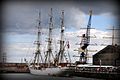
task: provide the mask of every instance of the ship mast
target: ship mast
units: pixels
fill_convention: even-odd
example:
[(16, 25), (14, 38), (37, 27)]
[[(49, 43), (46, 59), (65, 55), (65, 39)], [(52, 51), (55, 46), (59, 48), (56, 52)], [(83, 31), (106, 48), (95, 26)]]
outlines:
[(52, 56), (53, 58), (52, 49), (52, 35), (53, 23), (53, 16), (52, 9), (51, 7), (50, 17), (49, 30), (48, 45), (48, 48), (45, 60), (45, 63), (48, 62), (48, 67), (50, 67), (51, 59)]
[(64, 38), (64, 29), (65, 31), (64, 22), (64, 11), (62, 10), (61, 25), (61, 32), (60, 45), (60, 49), (58, 55), (57, 53), (57, 57), (55, 61), (56, 61), (55, 64), (57, 64), (58, 66), (58, 64), (63, 62), (64, 60), (63, 61), (64, 51), (65, 46), (64, 43), (65, 43)]
[(34, 67), (37, 61), (37, 65), (39, 65), (40, 59), (41, 57), (41, 61), (43, 64), (43, 59), (41, 53), (41, 33), (42, 35), (41, 30), (41, 13), (39, 12), (38, 27), (37, 25), (38, 30), (37, 35), (37, 41), (35, 41), (36, 46), (37, 44), (35, 55), (34, 60), (33, 64), (34, 62)]
[(62, 11), (61, 24), (61, 34), (60, 47), (60, 56), (59, 61), (61, 64), (63, 60), (64, 50), (64, 42), (65, 44), (64, 37), (64, 28), (65, 30), (64, 23), (64, 11)]

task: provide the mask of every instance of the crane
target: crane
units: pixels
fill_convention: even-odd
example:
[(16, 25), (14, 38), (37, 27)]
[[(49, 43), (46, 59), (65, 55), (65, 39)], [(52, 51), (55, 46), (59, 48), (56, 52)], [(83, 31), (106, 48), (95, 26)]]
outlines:
[(82, 34), (82, 39), (80, 45), (80, 51), (78, 52), (82, 52), (80, 54), (80, 63), (86, 63), (87, 59), (87, 51), (89, 50), (86, 50), (90, 43), (90, 34), (91, 24), (92, 10), (90, 10), (89, 13), (90, 17), (89, 15), (88, 25), (87, 23), (87, 29), (86, 27), (87, 31), (86, 29), (86, 34)]

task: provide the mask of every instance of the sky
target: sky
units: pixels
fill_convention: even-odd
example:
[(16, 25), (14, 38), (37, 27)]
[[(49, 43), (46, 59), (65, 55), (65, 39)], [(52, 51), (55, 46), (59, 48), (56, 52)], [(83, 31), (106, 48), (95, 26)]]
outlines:
[[(102, 49), (107, 45), (111, 45), (111, 39), (103, 39), (103, 37), (111, 37), (112, 35), (112, 31), (108, 30), (114, 26), (118, 26), (118, 9), (114, 1), (103, 0), (99, 1), (95, 0), (91, 1), (84, 0), (86, 1), (81, 0), (73, 1), (74, 0), (68, 1), (59, 1), (55, 0), (51, 1), (31, 1), (33, 0), (28, 1), (10, 0), (12, 1), (7, 1), (3, 3), (2, 8), (2, 32), (1, 30), (3, 46), (2, 47), (2, 52), (0, 53), (6, 53), (7, 58), (7, 62), (24, 62), (23, 59), (25, 58), (29, 60), (33, 57), (34, 50), (36, 46), (35, 47), (34, 42), (37, 38), (37, 30), (36, 25), (37, 27), (38, 12), (40, 11), (41, 12), (41, 16), (42, 36), (42, 51), (43, 53), (46, 49), (47, 42), (44, 42), (47, 40), (48, 36), (48, 26), (49, 20), (50, 8), (53, 8), (53, 25), (54, 23), (52, 37), (53, 35), (53, 44), (52, 49), (53, 47), (53, 54), (55, 50), (59, 51), (59, 44), (56, 44), (59, 42), (60, 36), (60, 28), (61, 22), (60, 24), (61, 11), (64, 10), (65, 22), (64, 20), (65, 30), (65, 41), (69, 41), (70, 43), (70, 48), (67, 52), (67, 49), (66, 52), (67, 54), (69, 50), (70, 55), (72, 59), (72, 63), (80, 59), (77, 57), (72, 57), (75, 55), (79, 55), (78, 52), (74, 51), (74, 50), (79, 48), (79, 45), (75, 45), (80, 43), (81, 38), (76, 36), (80, 36), (86, 32), (87, 31), (79, 28), (86, 28), (87, 26), (88, 21), (89, 17), (89, 10), (93, 11), (91, 23), (91, 27), (95, 28), (96, 29), (91, 29), (91, 36), (95, 36), (95, 38), (91, 38), (90, 44), (98, 44), (95, 46), (89, 46), (88, 49), (93, 50), (98, 50), (95, 52), (89, 52), (88, 56), (91, 58), (88, 58), (88, 63), (92, 63), (92, 55), (93, 55)], [(115, 43), (117, 43), (117, 40), (115, 40)], [(105, 44), (104, 46), (101, 44)]]

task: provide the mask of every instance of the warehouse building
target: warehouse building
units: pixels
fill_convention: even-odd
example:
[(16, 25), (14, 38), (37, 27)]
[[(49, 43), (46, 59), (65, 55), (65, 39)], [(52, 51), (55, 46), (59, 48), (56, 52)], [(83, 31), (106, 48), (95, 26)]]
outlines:
[(107, 46), (103, 49), (99, 51), (99, 52), (94, 55), (93, 56), (93, 65), (109, 65), (116, 66), (120, 66), (120, 45), (109, 45)]

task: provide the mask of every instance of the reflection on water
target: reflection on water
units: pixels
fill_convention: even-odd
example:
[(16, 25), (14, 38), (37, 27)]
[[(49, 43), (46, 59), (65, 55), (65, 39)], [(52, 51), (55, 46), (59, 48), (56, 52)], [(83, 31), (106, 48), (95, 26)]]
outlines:
[(98, 79), (90, 78), (76, 77), (59, 77), (45, 76), (40, 76), (34, 75), (27, 73), (3, 73), (5, 74), (0, 74), (0, 76), (2, 79), (3, 80), (104, 80), (102, 79)]

